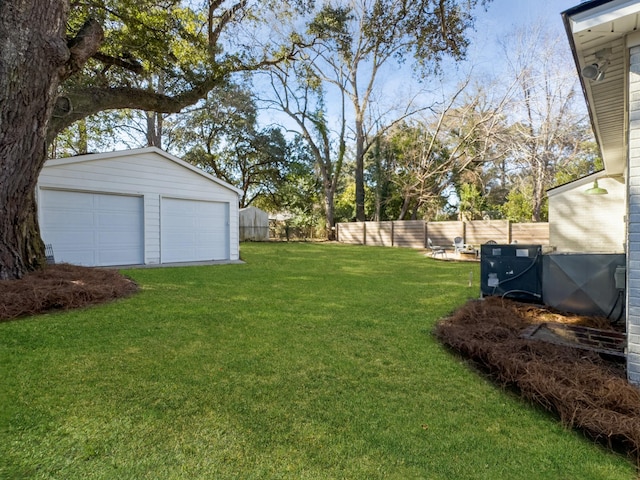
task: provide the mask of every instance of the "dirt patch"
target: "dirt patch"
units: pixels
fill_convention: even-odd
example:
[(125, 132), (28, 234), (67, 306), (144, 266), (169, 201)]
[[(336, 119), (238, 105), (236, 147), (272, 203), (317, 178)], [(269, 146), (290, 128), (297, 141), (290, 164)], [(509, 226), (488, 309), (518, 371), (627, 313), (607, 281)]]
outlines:
[(609, 330), (617, 330), (607, 319), (563, 314), (545, 308), (487, 296), (484, 300), (471, 301), (436, 326), (436, 336), (445, 344), (471, 360), (501, 385), (514, 389), (524, 398), (556, 414), (565, 426), (578, 428), (594, 439), (616, 450), (623, 450), (637, 459), (640, 451), (640, 390), (627, 383), (624, 364), (592, 351), (523, 338), (522, 333), (533, 325), (548, 322), (562, 323)]
[(69, 310), (107, 302), (133, 294), (138, 290), (137, 284), (130, 279), (123, 276), (115, 270), (83, 267), (66, 264), (47, 265), (43, 270), (27, 274), (21, 280), (0, 281), (0, 321), (5, 321), (27, 316), (58, 310)]

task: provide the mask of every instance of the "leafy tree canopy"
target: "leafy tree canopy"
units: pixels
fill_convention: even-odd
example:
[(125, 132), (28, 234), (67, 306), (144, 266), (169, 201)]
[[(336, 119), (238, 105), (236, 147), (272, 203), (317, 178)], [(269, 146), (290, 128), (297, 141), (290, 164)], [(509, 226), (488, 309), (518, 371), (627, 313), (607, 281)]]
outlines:
[[(71, 52), (83, 52), (68, 68), (58, 93), (58, 99), (50, 127), (49, 140), (66, 127), (87, 116), (104, 110), (128, 108), (170, 113), (177, 112), (205, 97), (208, 91), (224, 82), (230, 73), (255, 69), (291, 56), (296, 44), (290, 37), (285, 44), (257, 42), (257, 34), (263, 29), (261, 12), (270, 11), (272, 17), (285, 16), (304, 9), (306, 0), (297, 0), (293, 3), (261, 2), (246, 0), (187, 2), (176, 0), (91, 0), (87, 2), (72, 4), (69, 12), (67, 35)], [(158, 77), (163, 84), (160, 92), (156, 86)]]

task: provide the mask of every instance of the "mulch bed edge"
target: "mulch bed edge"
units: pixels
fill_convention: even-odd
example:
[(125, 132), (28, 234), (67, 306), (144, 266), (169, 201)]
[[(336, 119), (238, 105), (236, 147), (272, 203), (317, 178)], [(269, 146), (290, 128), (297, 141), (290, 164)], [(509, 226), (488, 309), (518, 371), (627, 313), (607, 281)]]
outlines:
[[(616, 451), (622, 450), (638, 461), (640, 449), (640, 390), (628, 383), (624, 369), (621, 365), (606, 360), (596, 353), (524, 338), (521, 333), (529, 326), (548, 320), (551, 314), (557, 322), (563, 316), (540, 308), (494, 297), (487, 297), (482, 300), (471, 301), (437, 324), (434, 333), (440, 341), (474, 363), (502, 386), (514, 388), (521, 397), (555, 414), (564, 425), (581, 430), (590, 437)], [(601, 319), (590, 319), (586, 317), (566, 316), (563, 321), (601, 327), (609, 323)]]
[(66, 264), (48, 265), (41, 270), (27, 274), (22, 279), (0, 281), (0, 322), (53, 311), (75, 309), (107, 302), (132, 295), (138, 291), (138, 285), (132, 280), (120, 274), (117, 270), (91, 267), (83, 267)]

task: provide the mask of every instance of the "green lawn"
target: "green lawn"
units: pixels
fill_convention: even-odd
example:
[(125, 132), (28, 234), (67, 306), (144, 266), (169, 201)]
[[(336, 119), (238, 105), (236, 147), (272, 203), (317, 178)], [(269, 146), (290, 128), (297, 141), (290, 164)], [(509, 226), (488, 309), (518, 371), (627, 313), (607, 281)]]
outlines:
[(141, 284), (142, 293), (125, 300), (87, 310), (33, 317), (0, 325), (0, 479), (421, 479), (633, 479), (636, 471), (628, 459), (611, 454), (559, 425), (552, 418), (493, 386), (436, 342), (430, 333), (436, 321), (462, 303), (479, 295), (477, 264), (434, 261), (413, 250), (321, 244), (243, 244), (244, 265), (129, 270), (125, 272)]

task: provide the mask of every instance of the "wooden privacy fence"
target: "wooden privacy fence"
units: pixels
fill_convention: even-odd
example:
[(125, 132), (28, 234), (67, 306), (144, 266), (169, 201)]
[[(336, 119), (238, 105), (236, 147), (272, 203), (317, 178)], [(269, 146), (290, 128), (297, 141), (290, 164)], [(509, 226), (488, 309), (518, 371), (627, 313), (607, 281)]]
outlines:
[(515, 242), (522, 244), (532, 244), (549, 245), (549, 223), (513, 223), (507, 220), (479, 220), (477, 221), (449, 221), (435, 222), (413, 221), (358, 222), (337, 224), (337, 234), (339, 242), (375, 246), (389, 246), (419, 248), (428, 248), (427, 238), (431, 239), (433, 244), (452, 249), (454, 237), (462, 237), (465, 244), (480, 245), (492, 240), (500, 244), (508, 244)]

